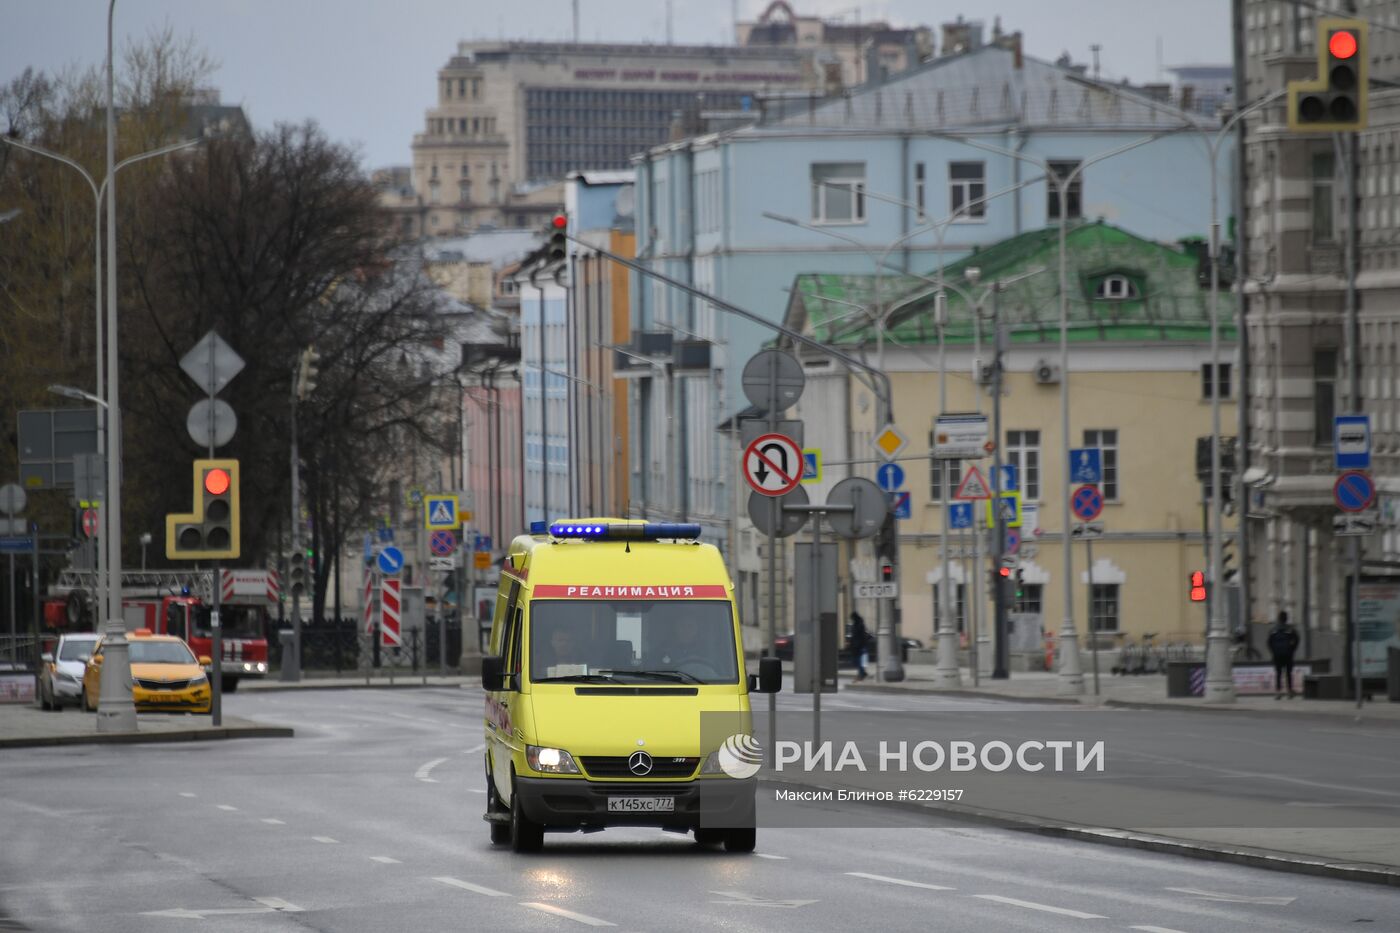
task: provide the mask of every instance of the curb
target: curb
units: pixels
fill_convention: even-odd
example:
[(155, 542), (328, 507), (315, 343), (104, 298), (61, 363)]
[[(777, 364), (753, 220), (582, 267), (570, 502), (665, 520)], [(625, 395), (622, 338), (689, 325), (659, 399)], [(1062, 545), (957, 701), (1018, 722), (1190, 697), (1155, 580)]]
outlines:
[(911, 687), (897, 687), (874, 684), (866, 684), (846, 683), (841, 686), (842, 690), (877, 693), (894, 695), (939, 696), (1050, 705), (1082, 705), (1078, 699), (1070, 697), (1047, 697), (1033, 696), (1025, 697), (1003, 694), (996, 694), (964, 689), (946, 689)]
[[(942, 816), (963, 822), (1083, 842), (1149, 851), (1208, 861), (1224, 862), (1269, 870), (1400, 888), (1400, 868), (1373, 863), (1334, 861), (1319, 857), (1240, 845), (1211, 844), (1124, 830), (1071, 825), (1053, 822), (1039, 817), (959, 806), (928, 805), (913, 801), (893, 801), (892, 806), (908, 811)], [(809, 789), (836, 792), (842, 787), (759, 779), (770, 786), (785, 784)]]
[(0, 749), (9, 748), (42, 747), (94, 744), (136, 744), (211, 741), (244, 738), (294, 738), (294, 731), (291, 727), (257, 726), (242, 727), (232, 726), (195, 730), (179, 730), (159, 732), (134, 732), (81, 734), (0, 739)]
[(322, 684), (303, 682), (298, 684), (259, 686), (244, 686), (240, 692), (247, 694), (278, 692), (291, 692), (315, 690), (411, 689), (437, 688), (442, 689), (460, 689), (465, 685), (456, 683), (434, 683), (424, 684), (420, 682), (384, 683), (332, 683)]

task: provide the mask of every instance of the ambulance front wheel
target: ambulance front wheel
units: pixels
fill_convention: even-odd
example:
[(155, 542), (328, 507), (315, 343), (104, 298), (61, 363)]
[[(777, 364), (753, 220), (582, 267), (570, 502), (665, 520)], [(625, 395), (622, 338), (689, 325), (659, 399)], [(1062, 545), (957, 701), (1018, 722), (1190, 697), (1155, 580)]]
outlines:
[(525, 815), (523, 803), (513, 782), (512, 787), (510, 838), (512, 850), (518, 853), (531, 853), (541, 851), (543, 844), (543, 826), (532, 821)]

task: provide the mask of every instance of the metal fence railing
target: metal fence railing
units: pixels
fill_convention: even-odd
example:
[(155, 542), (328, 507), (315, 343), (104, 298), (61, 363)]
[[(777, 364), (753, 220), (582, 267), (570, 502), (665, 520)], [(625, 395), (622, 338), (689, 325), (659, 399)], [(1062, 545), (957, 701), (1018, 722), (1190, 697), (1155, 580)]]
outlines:
[[(462, 648), (461, 628), (454, 619), (442, 623), (445, 638), (440, 638), (438, 621), (429, 618), (424, 629), (408, 628), (402, 632), (402, 646), (395, 648), (380, 645), (377, 649), (356, 618), (303, 622), (301, 630), (301, 666), (304, 671), (350, 673), (379, 668), (432, 672), (445, 669), (453, 673), (457, 670)], [(280, 670), (282, 659), (282, 645), (277, 632), (273, 631), (268, 639), (269, 666)], [(445, 641), (445, 656), (439, 646)]]

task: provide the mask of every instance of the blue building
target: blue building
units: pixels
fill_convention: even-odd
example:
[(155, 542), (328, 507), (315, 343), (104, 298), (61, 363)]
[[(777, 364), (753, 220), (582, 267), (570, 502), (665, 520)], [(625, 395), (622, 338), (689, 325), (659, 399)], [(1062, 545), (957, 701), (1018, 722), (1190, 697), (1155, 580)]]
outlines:
[[(764, 101), (750, 125), (673, 142), (636, 156), (638, 257), (653, 268), (776, 322), (781, 321), (795, 276), (806, 273), (930, 272), (975, 250), (1057, 222), (1061, 204), (1045, 173), (1075, 174), (1064, 205), (1067, 219), (1105, 220), (1149, 240), (1169, 242), (1208, 235), (1211, 169), (1206, 141), (1219, 124), (1144, 96), (995, 45), (949, 56), (838, 98)], [(661, 283), (636, 277), (632, 289), (633, 327), (645, 332), (672, 332), (713, 342), (709, 377), (680, 382), (674, 408), (680, 437), (667, 469), (681, 471), (680, 495), (641, 502), (651, 514), (678, 515), (707, 524), (722, 542), (728, 537), (727, 522), (747, 497), (731, 483), (738, 455), (727, 435), (715, 430), (745, 408), (739, 377), (745, 361), (776, 334)], [(660, 406), (641, 405), (633, 452), (657, 448), (647, 439), (665, 437), (670, 414)], [(1227, 140), (1218, 167), (1220, 205), (1231, 204), (1231, 151)], [(633, 489), (645, 490), (640, 474), (651, 466), (633, 456)], [(1141, 145), (1109, 158), (1105, 154), (1141, 141)]]

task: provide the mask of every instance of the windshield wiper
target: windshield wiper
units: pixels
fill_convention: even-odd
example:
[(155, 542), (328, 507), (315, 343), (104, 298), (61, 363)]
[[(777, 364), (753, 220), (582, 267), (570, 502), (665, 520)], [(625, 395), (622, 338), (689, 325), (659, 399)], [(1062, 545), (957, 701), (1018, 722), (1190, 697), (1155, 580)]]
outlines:
[(636, 676), (645, 676), (679, 682), (702, 684), (707, 682), (687, 672), (675, 670), (629, 670), (624, 673)]
[(609, 673), (595, 673), (591, 674), (577, 674), (531, 679), (533, 683), (564, 682), (617, 682), (615, 677)]

